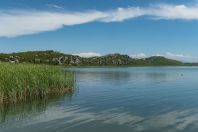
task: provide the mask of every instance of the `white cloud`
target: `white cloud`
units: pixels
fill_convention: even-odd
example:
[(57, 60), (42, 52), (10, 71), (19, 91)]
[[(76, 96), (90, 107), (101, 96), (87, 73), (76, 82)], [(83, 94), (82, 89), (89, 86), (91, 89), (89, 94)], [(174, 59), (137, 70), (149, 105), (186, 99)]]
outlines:
[(152, 8), (146, 9), (146, 14), (154, 17), (158, 19), (176, 19), (193, 20), (198, 20), (198, 6), (193, 6), (177, 5), (160, 5), (154, 8)]
[(65, 25), (69, 26), (70, 25), (82, 24), (85, 23), (97, 20), (99, 18), (106, 16), (104, 13), (93, 11), (82, 13), (63, 13), (51, 12), (27, 11), (16, 11), (16, 13), (12, 12), (0, 12), (0, 36), (3, 37), (13, 37), (23, 35), (32, 34), (41, 32), (50, 31), (56, 30), (63, 27)]
[(128, 8), (119, 8), (116, 10), (115, 10), (104, 12), (107, 16), (103, 18), (102, 18), (98, 21), (105, 22), (121, 22), (125, 20), (135, 18), (141, 16), (142, 16), (146, 13), (143, 10), (138, 7), (132, 7)]
[(78, 55), (78, 56), (87, 58), (92, 57), (97, 57), (102, 55), (100, 53), (88, 52), (86, 53), (72, 54), (74, 55)]
[(147, 55), (143, 53), (138, 53), (140, 54), (134, 54), (130, 55), (130, 57), (139, 59), (144, 58), (148, 57), (147, 56)]
[[(56, 30), (64, 26), (68, 26), (87, 23), (95, 21), (102, 22), (120, 22), (138, 17), (145, 16), (149, 16), (155, 20), (160, 19), (170, 19), (175, 20), (173, 19), (194, 20), (198, 20), (198, 6), (173, 5), (160, 5), (145, 8), (147, 7), (142, 8), (138, 7), (120, 8), (114, 10), (100, 11), (91, 10), (93, 11), (71, 12), (59, 12), (41, 11), (19, 10), (0, 10), (0, 37), (14, 37), (18, 36), (38, 33), (43, 32)], [(54, 8), (62, 8), (56, 5), (53, 5)]]

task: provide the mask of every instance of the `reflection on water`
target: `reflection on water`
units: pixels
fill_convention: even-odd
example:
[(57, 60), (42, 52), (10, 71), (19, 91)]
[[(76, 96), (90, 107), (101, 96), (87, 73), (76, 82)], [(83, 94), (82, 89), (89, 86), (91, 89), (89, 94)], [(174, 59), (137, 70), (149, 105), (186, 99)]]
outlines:
[(19, 125), (14, 123), (19, 123), (23, 122), (21, 125), (23, 125), (23, 123), (25, 123), (24, 126), (25, 125), (29, 124), (28, 122), (32, 123), (31, 122), (31, 121), (37, 118), (39, 120), (45, 117), (43, 116), (42, 116), (45, 112), (54, 107), (62, 102), (67, 102), (71, 100), (72, 96), (72, 94), (68, 94), (63, 97), (53, 97), (49, 99), (43, 100), (36, 100), (24, 103), (16, 104), (11, 104), (1, 105), (0, 110), (0, 127), (11, 127), (13, 124), (14, 126)]
[(162, 67), (148, 68), (144, 68), (101, 68), (69, 69), (76, 72), (77, 85), (78, 85), (79, 90), (72, 95), (68, 95), (64, 97), (55, 98), (47, 101), (38, 101), (10, 106), (0, 107), (0, 131), (5, 132), (20, 132), (24, 131), (33, 132), (37, 131), (40, 132), (63, 132), (67, 131), (72, 132), (80, 132), (84, 131), (89, 132), (96, 132), (107, 131), (118, 132), (122, 131), (127, 132), (135, 131), (142, 132), (151, 132), (155, 131), (166, 132), (175, 132), (180, 131), (187, 132), (198, 130), (198, 89), (197, 85), (198, 79), (198, 67)]

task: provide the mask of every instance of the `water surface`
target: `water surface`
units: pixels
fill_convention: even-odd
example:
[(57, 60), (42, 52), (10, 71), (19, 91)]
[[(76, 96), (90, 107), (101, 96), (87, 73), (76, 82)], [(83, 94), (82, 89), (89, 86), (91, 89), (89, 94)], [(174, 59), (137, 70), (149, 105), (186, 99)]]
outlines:
[(52, 132), (99, 132), (103, 131), (116, 132), (152, 132), (156, 131), (165, 132), (194, 132), (198, 130), (198, 67), (144, 67), (140, 68), (78, 68), (68, 69), (75, 72), (76, 78), (77, 88), (73, 95), (68, 95), (50, 100), (46, 101), (37, 101), (25, 104), (20, 104), (13, 106), (0, 106), (0, 131), (3, 132)]

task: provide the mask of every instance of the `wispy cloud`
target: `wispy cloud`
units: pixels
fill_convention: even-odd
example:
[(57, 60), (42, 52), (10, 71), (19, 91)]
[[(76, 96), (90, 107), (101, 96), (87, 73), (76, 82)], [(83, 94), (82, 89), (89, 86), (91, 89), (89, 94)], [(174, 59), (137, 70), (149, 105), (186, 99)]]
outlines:
[(192, 20), (198, 20), (198, 6), (193, 6), (177, 5), (160, 5), (155, 8), (150, 8), (146, 10), (146, 14), (149, 15), (150, 15), (156, 18), (157, 19), (175, 19)]
[(55, 4), (48, 4), (46, 6), (51, 8), (62, 9), (60, 10), (65, 9), (63, 7)]
[(6, 11), (1, 11), (0, 14), (0, 36), (3, 37), (12, 37), (24, 35), (33, 34), (41, 32), (50, 31), (56, 30), (61, 28), (65, 25), (70, 26), (70, 25), (74, 25), (86, 23), (93, 21), (95, 21), (99, 18), (106, 16), (104, 13), (96, 11), (92, 11), (81, 13), (77, 12), (71, 13), (63, 13), (53, 12), (33, 11)]
[(97, 57), (102, 55), (100, 53), (88, 52), (86, 53), (72, 54), (74, 55), (78, 55), (78, 56), (87, 58), (92, 57)]
[[(14, 10), (0, 10), (0, 37), (14, 37), (18, 36), (38, 33), (43, 32), (56, 30), (61, 28), (64, 26), (68, 26), (87, 23), (96, 21), (99, 22), (107, 22), (105, 23), (114, 22), (121, 22), (126, 20), (135, 18), (143, 16), (148, 16), (154, 20), (162, 19), (171, 20), (177, 19), (188, 20), (198, 20), (198, 6), (173, 5), (156, 5), (158, 6), (146, 7), (143, 8), (139, 7), (119, 8), (114, 10), (100, 11), (93, 10), (89, 11), (78, 12), (72, 11), (74, 12), (56, 12), (46, 11)], [(54, 8), (62, 8), (59, 6), (53, 5)]]

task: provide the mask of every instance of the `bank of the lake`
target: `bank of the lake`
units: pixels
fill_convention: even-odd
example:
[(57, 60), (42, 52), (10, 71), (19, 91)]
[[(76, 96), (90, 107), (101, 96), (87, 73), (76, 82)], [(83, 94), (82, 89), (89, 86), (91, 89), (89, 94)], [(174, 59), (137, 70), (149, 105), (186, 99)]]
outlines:
[(23, 102), (36, 99), (43, 99), (48, 98), (52, 96), (62, 95), (73, 91), (74, 86), (74, 77), (73, 73), (69, 71), (65, 71), (63, 68), (52, 66), (43, 65), (27, 64), (18, 64), (0, 63), (0, 104), (7, 103), (12, 103)]

